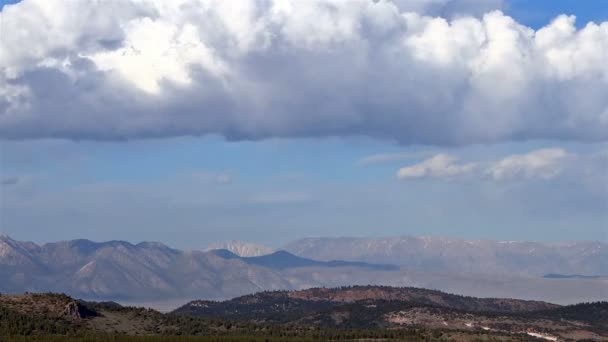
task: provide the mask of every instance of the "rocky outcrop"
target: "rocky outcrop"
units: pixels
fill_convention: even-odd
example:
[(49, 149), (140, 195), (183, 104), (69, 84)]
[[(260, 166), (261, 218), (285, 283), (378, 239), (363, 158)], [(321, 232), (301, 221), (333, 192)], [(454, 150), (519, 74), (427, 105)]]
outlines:
[(75, 302), (69, 302), (65, 307), (62, 313), (63, 316), (73, 319), (81, 319), (83, 318), (80, 311), (79, 305)]

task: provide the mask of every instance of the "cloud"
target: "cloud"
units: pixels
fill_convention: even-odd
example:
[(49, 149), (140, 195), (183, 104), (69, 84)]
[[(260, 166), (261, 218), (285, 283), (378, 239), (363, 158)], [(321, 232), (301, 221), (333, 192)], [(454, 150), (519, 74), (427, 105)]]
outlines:
[(535, 179), (550, 179), (559, 175), (566, 169), (580, 162), (586, 163), (590, 160), (585, 160), (581, 157), (576, 157), (559, 148), (537, 149), (524, 154), (515, 154), (493, 161), (481, 161), (465, 163), (459, 163), (457, 158), (444, 153), (438, 154), (417, 164), (399, 169), (397, 175), (399, 179), (434, 178), (445, 179), (473, 175), (480, 179), (490, 179), (496, 181)]
[(193, 1), (77, 1), (28, 0), (4, 7), (0, 14), (3, 25), (0, 52), (0, 139), (64, 138), (69, 139), (115, 140), (217, 134), (232, 140), (254, 140), (278, 137), (365, 136), (408, 144), (454, 145), (535, 139), (586, 141), (608, 141), (608, 21), (576, 29), (574, 17), (562, 16), (535, 32), (499, 11), (486, 12), (503, 7), (502, 1), (449, 0), (409, 1), (336, 0), (286, 1), (282, 0), (229, 2), (221, 0)]
[(534, 178), (547, 179), (552, 178), (559, 174), (563, 169), (564, 163), (568, 155), (564, 150), (556, 148), (550, 149), (542, 149), (530, 152), (526, 154), (515, 155), (509, 156), (501, 160), (495, 162), (488, 166), (485, 171), (489, 176), (495, 180), (499, 180), (519, 178)]
[(402, 168), (399, 170), (397, 175), (399, 179), (418, 178), (430, 177), (437, 178), (449, 178), (469, 174), (475, 170), (476, 166), (474, 163), (462, 164), (457, 163), (457, 158), (446, 154), (438, 154), (418, 164), (411, 166)]

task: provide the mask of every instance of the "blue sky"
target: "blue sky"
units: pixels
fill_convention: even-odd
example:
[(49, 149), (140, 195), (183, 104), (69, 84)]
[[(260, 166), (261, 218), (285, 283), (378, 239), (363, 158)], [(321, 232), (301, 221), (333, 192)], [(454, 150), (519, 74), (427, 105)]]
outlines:
[(584, 0), (580, 1), (572, 0), (535, 0), (531, 1), (519, 0), (512, 0), (508, 2), (506, 12), (516, 18), (522, 23), (534, 28), (542, 27), (559, 15), (564, 14), (577, 16), (577, 26), (581, 27), (585, 25), (589, 22), (604, 22), (608, 17), (608, 9), (601, 0)]
[[(505, 128), (475, 127), (475, 121), (454, 132), (428, 114), (418, 129), (404, 120), (405, 134), (398, 117), (393, 131), (390, 118), (374, 122), (373, 115), (340, 127), (338, 119), (350, 118), (345, 104), (338, 104), (329, 111), (312, 103), (309, 112), (303, 111), (292, 126), (292, 117), (262, 112), (249, 117), (233, 114), (237, 123), (211, 118), (202, 131), (197, 131), (200, 120), (188, 115), (194, 131), (156, 113), (154, 107), (170, 106), (159, 99), (182, 90), (160, 84), (161, 93), (141, 82), (142, 94), (120, 83), (116, 92), (134, 94), (128, 101), (112, 100), (117, 95), (93, 84), (97, 78), (91, 77), (74, 81), (75, 87), (101, 92), (117, 106), (68, 114), (54, 108), (79, 96), (74, 90), (65, 97), (41, 82), (43, 104), (34, 102), (26, 124), (0, 124), (0, 171), (2, 178), (0, 231), (15, 238), (40, 242), (74, 238), (142, 240), (157, 240), (181, 248), (204, 248), (208, 243), (236, 239), (278, 246), (297, 237), (324, 236), (444, 235), (473, 239), (533, 240), (544, 241), (597, 240), (608, 242), (608, 181), (603, 173), (608, 165), (608, 144), (599, 124), (582, 125), (593, 117), (570, 121), (570, 126), (551, 126), (551, 106), (544, 107), (536, 119)], [(503, 4), (504, 13), (524, 25), (538, 30), (561, 14), (577, 15), (577, 29), (582, 29), (588, 21), (608, 22), (608, 7), (601, 1), (548, 0), (544, 1), (516, 1)], [(348, 82), (319, 90), (305, 87), (309, 75), (293, 75), (297, 91), (321, 98), (331, 89), (348, 90)], [(150, 101), (151, 115), (140, 115), (129, 103)], [(48, 67), (15, 79), (37, 82)], [(298, 62), (301, 68), (317, 69), (312, 54)], [(107, 102), (86, 96), (85, 102), (105, 107)], [(156, 120), (133, 131), (129, 130), (150, 116)], [(578, 83), (576, 89), (594, 89), (595, 83)], [(475, 114), (464, 114), (451, 125), (458, 125)], [(375, 107), (376, 97), (365, 104), (375, 110), (394, 107)], [(174, 79), (181, 88), (196, 82)], [(273, 66), (269, 63), (259, 67), (261, 73)], [(202, 108), (213, 108), (214, 102), (204, 102)], [(3, 10), (3, 22), (13, 13)], [(279, 80), (293, 71), (276, 75)], [(448, 156), (442, 164), (437, 155)], [(80, 50), (90, 54), (88, 45)], [(62, 50), (49, 50), (51, 56)], [(192, 99), (192, 93), (179, 99)], [(138, 118), (127, 123), (125, 117)], [(23, 70), (35, 67), (19, 65)]]

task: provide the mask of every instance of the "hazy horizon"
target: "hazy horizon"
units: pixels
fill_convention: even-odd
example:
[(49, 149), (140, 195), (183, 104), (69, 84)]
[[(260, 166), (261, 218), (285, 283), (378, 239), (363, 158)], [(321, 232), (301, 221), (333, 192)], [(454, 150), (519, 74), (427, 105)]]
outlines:
[(25, 240), (6, 234), (0, 234), (13, 240), (23, 242), (32, 242), (38, 245), (42, 245), (50, 243), (54, 243), (84, 240), (100, 244), (112, 242), (125, 242), (134, 245), (142, 243), (159, 243), (171, 248), (181, 250), (203, 251), (215, 249), (218, 246), (226, 245), (232, 243), (239, 243), (250, 244), (261, 247), (267, 247), (275, 251), (281, 250), (287, 245), (294, 242), (313, 239), (315, 240), (385, 240), (406, 238), (423, 239), (427, 238), (437, 240), (473, 242), (521, 243), (536, 243), (551, 246), (567, 245), (577, 243), (600, 243), (608, 246), (607, 241), (581, 239), (577, 240), (538, 241), (534, 240), (512, 240), (490, 239), (468, 239), (455, 236), (439, 235), (410, 235), (376, 236), (306, 236), (284, 241), (277, 244), (271, 244), (260, 242), (254, 240), (232, 239), (225, 240), (203, 241), (200, 244), (192, 243), (195, 247), (191, 248), (177, 245), (173, 245), (159, 240), (149, 240), (145, 239), (135, 240), (114, 239), (102, 240), (91, 239), (84, 237), (77, 237), (65, 239), (45, 240)]

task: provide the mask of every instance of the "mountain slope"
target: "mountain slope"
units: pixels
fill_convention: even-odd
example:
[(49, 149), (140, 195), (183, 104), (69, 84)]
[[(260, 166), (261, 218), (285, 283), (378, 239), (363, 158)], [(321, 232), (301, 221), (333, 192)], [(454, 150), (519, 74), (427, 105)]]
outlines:
[(268, 289), (290, 288), (290, 284), (274, 271), (238, 260), (230, 260), (219, 257), (211, 253), (177, 251), (159, 243), (142, 243), (135, 245), (121, 241), (98, 243), (86, 240), (79, 240), (50, 243), (34, 248), (27, 249), (19, 242), (3, 236), (0, 241), (5, 257), (0, 257), (0, 274), (7, 274), (6, 280), (0, 283), (0, 292), (44, 292), (49, 291), (69, 293), (76, 296), (88, 298), (128, 299), (145, 298), (181, 298), (193, 296), (203, 296), (207, 298), (223, 298)]
[(175, 250), (159, 243), (148, 242), (133, 244), (122, 241), (94, 242), (86, 240), (78, 240), (49, 243), (39, 246), (32, 243), (16, 241), (4, 236), (0, 238), (0, 274), (3, 280), (0, 284), (0, 292), (8, 293), (31, 292), (62, 292), (83, 298), (121, 300), (142, 300), (158, 298), (170, 299), (199, 297), (213, 299), (227, 298), (263, 290), (296, 289), (306, 284), (323, 285), (323, 279), (311, 280), (310, 275), (314, 270), (331, 267), (333, 271), (343, 274), (357, 270), (364, 271), (389, 269), (382, 265), (377, 266), (364, 263), (335, 262), (320, 262), (295, 256), (285, 252), (277, 252), (266, 256), (252, 257), (240, 257), (226, 250), (216, 250), (208, 252)]

